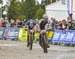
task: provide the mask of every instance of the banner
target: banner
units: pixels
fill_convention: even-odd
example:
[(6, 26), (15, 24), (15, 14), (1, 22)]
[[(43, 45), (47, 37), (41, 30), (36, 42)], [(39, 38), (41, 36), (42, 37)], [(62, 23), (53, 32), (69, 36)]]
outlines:
[(52, 39), (52, 42), (58, 42), (61, 34), (62, 32), (62, 30), (55, 30), (54, 35)]
[(67, 0), (67, 6), (68, 14), (69, 16), (72, 12), (73, 14), (73, 0)]
[(70, 0), (67, 0), (67, 5), (68, 15), (70, 15)]
[(75, 30), (56, 30), (53, 37), (52, 42), (61, 43), (74, 43), (75, 45)]
[(50, 31), (48, 32), (47, 33), (48, 39), (51, 39), (53, 37), (54, 33), (54, 31)]
[(75, 34), (73, 30), (67, 30), (66, 33), (66, 38), (64, 39), (64, 43), (71, 43)]
[(0, 39), (3, 39), (3, 36), (5, 28), (1, 27), (0, 28)]
[(18, 40), (23, 41), (27, 40), (28, 31), (25, 30), (25, 28), (20, 28), (18, 39)]
[(63, 43), (63, 40), (66, 39), (66, 34), (67, 36), (66, 31), (62, 30), (60, 37), (58, 42), (61, 43)]
[(74, 35), (73, 38), (72, 43), (74, 43), (75, 45), (75, 30), (73, 30)]
[(6, 34), (5, 38), (8, 39), (17, 39), (18, 37), (19, 32), (19, 28), (13, 27), (8, 27), (10, 28), (6, 28), (5, 33)]

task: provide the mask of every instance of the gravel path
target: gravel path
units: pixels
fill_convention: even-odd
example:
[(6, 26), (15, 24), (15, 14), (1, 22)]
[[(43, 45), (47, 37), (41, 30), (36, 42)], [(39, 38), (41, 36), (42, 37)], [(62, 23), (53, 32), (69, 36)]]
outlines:
[[(60, 46), (50, 45), (52, 46), (48, 49), (48, 53), (46, 54), (44, 54), (42, 49), (41, 48), (38, 44), (37, 42), (36, 44), (34, 43), (33, 49), (31, 52), (26, 46), (26, 42), (14, 41), (9, 41), (11, 40), (5, 41), (1, 40), (0, 43), (0, 59), (75, 59), (75, 47), (68, 47)], [(1, 47), (1, 45), (2, 45), (2, 46)]]

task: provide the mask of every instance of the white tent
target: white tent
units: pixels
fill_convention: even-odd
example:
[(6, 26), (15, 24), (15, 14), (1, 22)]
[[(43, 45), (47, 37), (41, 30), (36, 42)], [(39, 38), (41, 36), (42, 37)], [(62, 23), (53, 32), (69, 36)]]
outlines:
[[(67, 19), (68, 15), (67, 8), (67, 2), (66, 4), (62, 4), (61, 1), (58, 1), (54, 3), (46, 6), (46, 14), (48, 15), (49, 19), (52, 17), (56, 18), (59, 22), (59, 20)], [(73, 17), (75, 20), (75, 0), (74, 0), (73, 5)]]

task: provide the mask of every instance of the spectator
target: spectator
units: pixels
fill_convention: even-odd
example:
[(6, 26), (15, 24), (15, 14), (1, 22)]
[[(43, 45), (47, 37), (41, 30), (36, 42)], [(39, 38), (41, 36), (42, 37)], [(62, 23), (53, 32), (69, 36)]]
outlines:
[(51, 30), (52, 28), (51, 29), (51, 24), (49, 20), (48, 22), (45, 26), (46, 31), (47, 30)]
[(57, 29), (62, 30), (62, 21), (59, 21), (57, 27)]
[(0, 19), (0, 27), (4, 26), (3, 25), (3, 20), (5, 19), (1, 18)]
[(13, 19), (11, 19), (10, 22), (11, 27), (13, 27), (17, 24), (15, 24), (15, 20)]
[(51, 18), (52, 23), (51, 24), (52, 29), (56, 29), (57, 25), (57, 22), (55, 18)]
[(71, 30), (73, 29), (72, 25), (72, 21), (70, 17), (67, 18), (67, 23), (68, 27), (67, 28)]
[(67, 23), (65, 19), (63, 20), (62, 21), (62, 28), (63, 30), (67, 29)]
[(4, 20), (2, 23), (2, 27), (6, 27), (6, 22)]

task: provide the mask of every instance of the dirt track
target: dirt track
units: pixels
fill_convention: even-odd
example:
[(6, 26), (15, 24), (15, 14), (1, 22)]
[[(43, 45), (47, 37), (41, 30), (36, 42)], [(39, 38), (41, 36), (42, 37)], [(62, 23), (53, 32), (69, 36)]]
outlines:
[[(31, 52), (26, 46), (26, 42), (14, 41), (0, 41), (0, 59), (75, 59), (75, 47), (66, 47), (62, 46), (61, 48), (61, 46), (57, 46), (51, 45), (51, 47), (47, 50), (49, 51), (48, 54), (44, 54), (42, 50), (38, 44), (39, 43), (34, 44), (33, 49)], [(2, 45), (4, 46), (1, 46)]]

